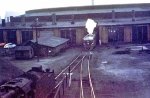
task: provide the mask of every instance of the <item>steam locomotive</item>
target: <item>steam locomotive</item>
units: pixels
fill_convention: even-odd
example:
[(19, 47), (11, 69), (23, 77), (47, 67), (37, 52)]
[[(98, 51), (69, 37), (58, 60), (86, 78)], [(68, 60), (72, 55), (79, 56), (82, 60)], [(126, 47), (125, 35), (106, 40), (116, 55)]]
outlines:
[(96, 43), (95, 34), (87, 34), (83, 39), (83, 45), (85, 50), (91, 50), (95, 47)]
[(48, 98), (51, 94), (54, 87), (55, 86), (54, 71), (50, 72), (49, 70), (44, 71), (43, 72), (42, 67), (33, 67), (32, 69), (20, 76), (16, 78), (11, 80), (0, 86), (0, 98)]

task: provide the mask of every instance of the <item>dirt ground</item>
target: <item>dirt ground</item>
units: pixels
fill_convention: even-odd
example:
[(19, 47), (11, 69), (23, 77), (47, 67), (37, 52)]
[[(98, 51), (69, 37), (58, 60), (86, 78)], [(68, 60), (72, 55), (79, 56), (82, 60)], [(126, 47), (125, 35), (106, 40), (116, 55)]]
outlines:
[[(129, 54), (113, 54), (114, 52), (119, 50), (123, 50), (126, 46), (121, 46), (121, 48), (117, 48), (117, 49), (113, 46), (108, 47), (104, 46), (100, 46), (102, 47), (97, 47), (93, 50), (93, 54), (91, 66), (92, 78), (93, 81), (96, 98), (150, 98), (150, 54), (144, 53), (140, 53), (137, 51), (133, 51)], [(10, 60), (15, 66), (24, 71), (28, 71), (31, 67), (40, 66), (41, 66), (45, 69), (49, 67), (52, 71), (54, 68), (55, 72), (58, 72), (66, 66), (76, 55), (80, 54), (80, 53), (82, 49), (80, 48), (71, 48), (62, 53), (55, 57), (42, 58), (41, 57), (39, 62), (38, 63), (36, 58), (32, 60), (20, 60), (10, 59)], [(74, 78), (72, 82), (73, 86), (73, 88), (69, 88), (70, 92), (66, 92), (69, 90), (65, 90), (65, 95), (68, 96), (72, 95), (72, 97), (70, 98), (77, 98), (78, 95), (79, 97), (79, 88), (78, 90), (79, 84), (78, 79)], [(84, 75), (85, 79), (88, 75)]]
[[(150, 54), (144, 53), (140, 53), (137, 51), (133, 51), (129, 54), (114, 54), (115, 51), (125, 50), (126, 46), (121, 46), (121, 48), (116, 49), (115, 47), (111, 46), (109, 47), (96, 47), (93, 52), (92, 62), (91, 64), (92, 80), (96, 96), (96, 98), (150, 98), (150, 58)], [(79, 76), (76, 74), (79, 73), (79, 69), (73, 74), (77, 75), (72, 78), (72, 84), (70, 88), (65, 90), (65, 95), (61, 98), (79, 98), (80, 96), (80, 87)], [(85, 89), (87, 88), (88, 90), (89, 83), (86, 82), (88, 75), (87, 73), (83, 72), (84, 76), (83, 79), (85, 79), (83, 83), (83, 85)], [(85, 98), (91, 98), (89, 97), (91, 96), (87, 97), (89, 91), (87, 90), (83, 93), (87, 94)], [(87, 65), (86, 67), (85, 64), (83, 70), (86, 70)]]
[(150, 98), (150, 54), (144, 53), (140, 53), (137, 51), (133, 51), (129, 54), (112, 54), (116, 51), (121, 50), (125, 48), (125, 46), (120, 46), (123, 48), (115, 49), (114, 47), (108, 48), (104, 47), (98, 48), (97, 47), (94, 52), (95, 58), (96, 61), (97, 59), (97, 63), (93, 65), (93, 67), (92, 74), (94, 82), (94, 86), (96, 93), (97, 98)]
[(11, 62), (12, 63), (17, 67), (25, 72), (29, 70), (33, 67), (37, 67), (42, 66), (44, 70), (45, 69), (49, 68), (50, 70), (54, 70), (56, 73), (60, 71), (62, 69), (68, 64), (70, 63), (72, 59), (80, 53), (81, 49), (77, 48), (70, 48), (63, 52), (58, 54), (58, 55), (53, 57), (49, 57), (39, 58), (39, 62), (37, 62), (37, 58), (36, 58), (29, 60), (20, 60), (12, 59), (10, 60)]

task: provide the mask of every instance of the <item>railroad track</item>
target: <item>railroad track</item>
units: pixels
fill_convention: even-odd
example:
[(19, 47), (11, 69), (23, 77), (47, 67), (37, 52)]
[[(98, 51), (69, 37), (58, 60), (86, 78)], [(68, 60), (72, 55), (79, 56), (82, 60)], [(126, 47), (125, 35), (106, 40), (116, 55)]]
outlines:
[[(82, 59), (81, 65), (80, 68), (81, 66), (80, 71), (80, 98), (95, 98), (95, 93), (93, 87), (91, 76), (90, 67), (90, 56), (91, 58), (90, 54), (89, 56), (86, 57), (88, 58)], [(83, 77), (83, 72), (84, 71), (84, 74), (85, 72), (86, 71), (87, 71), (88, 74), (88, 79), (84, 80)], [(83, 65), (84, 66), (86, 65), (87, 66), (87, 70), (86, 70), (85, 69), (83, 70)], [(86, 81), (86, 84), (89, 84), (87, 85), (85, 85), (85, 84)]]
[[(60, 94), (60, 92), (62, 89), (63, 88), (64, 90), (64, 84), (65, 80), (69, 80), (69, 77), (71, 73), (73, 73), (74, 70), (78, 68), (80, 72), (80, 80), (79, 78), (80, 86), (80, 98), (95, 98), (95, 95), (92, 82), (91, 78), (90, 67), (90, 55), (86, 56), (88, 55), (79, 55), (74, 59), (73, 59), (71, 63), (62, 70), (55, 78), (57, 82), (57, 83), (54, 89), (55, 90), (54, 93), (53, 98), (62, 98)], [(84, 78), (83, 76), (83, 72), (84, 72), (87, 71), (85, 72), (89, 74), (87, 75), (88, 74), (85, 75), (89, 77), (88, 78), (86, 81), (86, 83), (87, 81), (89, 85), (86, 85), (85, 87), (84, 83), (85, 85), (85, 80), (82, 78)], [(87, 67), (85, 68), (84, 69), (83, 71), (83, 66), (84, 64), (84, 67)], [(67, 83), (66, 83), (67, 85), (69, 84)]]
[(70, 64), (63, 69), (55, 78), (56, 81), (59, 77), (63, 76), (64, 73), (69, 73), (70, 71), (70, 73), (78, 66), (82, 59), (83, 58), (86, 56), (79, 54), (81, 55), (79, 55), (74, 59), (73, 60)]
[(53, 95), (54, 97), (52, 98), (57, 98), (58, 94), (59, 96), (59, 92), (60, 90), (62, 85), (65, 85), (63, 84), (65, 80), (69, 80), (66, 78), (68, 78), (72, 75), (70, 75), (77, 67), (78, 66), (80, 65), (83, 58), (85, 58), (85, 55), (79, 54), (81, 55), (79, 55), (73, 59), (71, 63), (62, 70), (55, 78), (56, 82), (57, 82), (55, 87), (54, 90), (55, 94)]

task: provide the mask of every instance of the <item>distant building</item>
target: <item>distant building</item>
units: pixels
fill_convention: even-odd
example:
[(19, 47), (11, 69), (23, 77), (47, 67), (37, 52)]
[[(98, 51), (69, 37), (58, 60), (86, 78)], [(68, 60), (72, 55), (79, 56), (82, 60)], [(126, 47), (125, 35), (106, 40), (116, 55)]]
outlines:
[(30, 46), (17, 46), (15, 49), (15, 58), (18, 59), (30, 59), (34, 57), (34, 52), (32, 47)]
[(30, 45), (33, 49), (36, 56), (52, 56), (56, 55), (60, 52), (64, 50), (68, 47), (68, 39), (58, 37), (54, 37), (44, 36), (46, 37), (41, 37), (38, 39), (38, 43), (36, 43), (36, 40), (31, 40), (24, 45)]
[[(10, 17), (10, 23), (7, 23), (6, 26), (1, 26), (0, 29), (0, 42), (10, 42), (20, 44), (36, 38), (36, 31), (38, 31), (38, 37), (40, 38), (41, 33), (46, 32), (52, 35), (53, 36), (65, 38), (69, 39), (69, 44), (73, 46), (76, 45), (82, 45), (83, 41), (83, 37), (87, 34), (85, 27), (85, 23), (88, 18), (91, 18), (95, 20), (98, 24), (96, 28), (95, 28), (97, 43), (100, 42), (103, 44), (112, 43), (146, 43), (150, 41), (150, 3), (146, 3), (148, 4), (131, 4), (109, 5), (103, 5), (87, 6), (73, 7), (53, 8), (45, 9), (31, 10), (27, 11), (24, 15), (16, 17)], [(35, 26), (35, 21), (38, 17), (38, 22)]]

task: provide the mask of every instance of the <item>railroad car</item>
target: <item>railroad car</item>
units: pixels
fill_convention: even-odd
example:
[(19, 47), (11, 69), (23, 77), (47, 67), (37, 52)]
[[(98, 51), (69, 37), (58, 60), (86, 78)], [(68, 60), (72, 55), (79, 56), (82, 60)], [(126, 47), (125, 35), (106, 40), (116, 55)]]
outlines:
[(49, 72), (47, 69), (47, 71), (43, 71), (41, 67), (36, 68), (35, 66), (34, 68), (33, 68), (27, 72), (20, 76), (16, 78), (11, 80), (0, 86), (0, 98), (48, 98), (52, 92), (52, 91), (55, 86), (54, 71), (53, 72)]
[(83, 45), (85, 50), (91, 50), (95, 47), (96, 43), (95, 34), (87, 34), (83, 39)]

